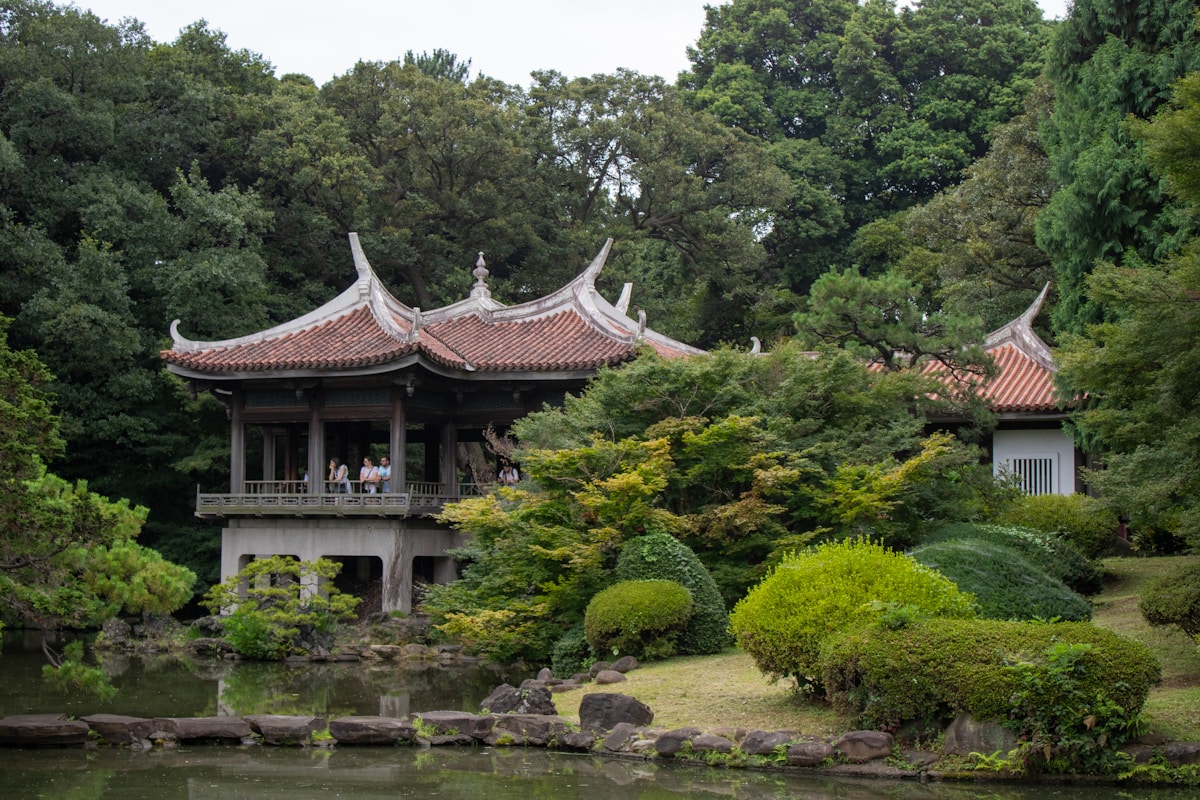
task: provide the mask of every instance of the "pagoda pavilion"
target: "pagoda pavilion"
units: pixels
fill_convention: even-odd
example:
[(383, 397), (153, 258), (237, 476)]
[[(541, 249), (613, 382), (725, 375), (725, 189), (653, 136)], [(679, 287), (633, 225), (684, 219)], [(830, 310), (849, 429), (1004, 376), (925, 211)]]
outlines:
[[(598, 369), (632, 360), (643, 346), (670, 358), (704, 352), (646, 328), (644, 313), (628, 317), (629, 283), (614, 306), (597, 293), (595, 282), (612, 248), (610, 239), (583, 273), (556, 292), (528, 303), (507, 306), (491, 298), (482, 253), (474, 271), (475, 283), (466, 299), (434, 311), (410, 307), (393, 297), (379, 281), (353, 232), (349, 239), (358, 279), (346, 291), (307, 315), (257, 333), (221, 341), (193, 341), (181, 336), (178, 319), (171, 324), (172, 348), (161, 352), (169, 370), (187, 380), (193, 393), (209, 391), (225, 404), (232, 424), (229, 493), (197, 493), (197, 516), (223, 520), (221, 575), (228, 579), (257, 557), (289, 554), (307, 562), (323, 556), (343, 562), (343, 576), (360, 587), (376, 582), (381, 586), (380, 611), (410, 611), (414, 581), (446, 582), (455, 576), (455, 562), (446, 552), (462, 543), (458, 534), (432, 518), (445, 503), (482, 491), (496, 476), (497, 465), (482, 460), (487, 432), (503, 434), (514, 420), (581, 390)], [(391, 461), (391, 480), (371, 494), (357, 480), (364, 458), (378, 465), (385, 456)], [(349, 466), (350, 492), (327, 480), (332, 458)]]

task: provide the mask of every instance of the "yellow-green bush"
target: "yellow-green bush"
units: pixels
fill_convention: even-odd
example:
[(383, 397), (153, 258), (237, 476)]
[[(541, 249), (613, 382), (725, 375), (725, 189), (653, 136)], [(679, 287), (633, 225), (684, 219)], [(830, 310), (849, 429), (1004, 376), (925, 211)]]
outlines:
[[(1015, 713), (1014, 702), (1025, 686), (1023, 665), (1048, 666), (1047, 653), (1055, 645), (1088, 645), (1086, 653), (1080, 657), (1072, 691), (1093, 701), (1101, 696), (1119, 705), (1125, 714), (1136, 716), (1161, 671), (1157, 661), (1146, 645), (1088, 623), (1040, 623), (942, 619), (920, 621), (891, 631), (882, 626), (864, 626), (829, 640), (820, 657), (820, 670), (827, 696), (840, 711), (858, 714), (865, 725), (893, 729), (906, 722), (943, 720), (965, 711), (980, 719), (1004, 722)], [(1048, 683), (1043, 697), (1024, 700), (1046, 708), (1060, 701)], [(1088, 713), (1079, 708), (1076, 721), (1081, 723)]]
[(818, 687), (818, 656), (826, 640), (837, 633), (865, 623), (883, 613), (882, 607), (905, 606), (931, 616), (972, 618), (975, 614), (972, 596), (960, 591), (951, 581), (903, 554), (885, 549), (882, 544), (864, 539), (822, 544), (810, 550), (785, 556), (781, 563), (735, 607), (731, 615), (731, 628), (741, 648), (751, 655), (760, 670), (773, 678), (794, 677), (800, 685)]
[(1026, 496), (998, 517), (996, 522), (1000, 524), (1021, 526), (1043, 531), (1061, 533), (1087, 557), (1093, 559), (1108, 555), (1116, 542), (1119, 522), (1115, 514), (1100, 501), (1087, 495), (1075, 494), (1071, 495), (1054, 495)]
[(620, 582), (596, 594), (587, 607), (584, 624), (587, 641), (598, 654), (632, 655), (645, 661), (674, 655), (677, 640), (692, 615), (693, 605), (691, 593), (679, 583), (663, 580), (638, 580)]

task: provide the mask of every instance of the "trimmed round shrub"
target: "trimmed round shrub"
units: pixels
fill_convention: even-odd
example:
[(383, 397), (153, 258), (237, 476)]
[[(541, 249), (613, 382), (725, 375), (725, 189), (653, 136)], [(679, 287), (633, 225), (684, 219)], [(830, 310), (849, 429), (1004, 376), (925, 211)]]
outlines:
[(969, 618), (975, 615), (972, 596), (960, 591), (952, 581), (903, 554), (885, 549), (882, 544), (867, 540), (851, 540), (822, 544), (811, 550), (785, 555), (781, 563), (736, 605), (731, 615), (731, 627), (739, 645), (752, 657), (760, 670), (773, 678), (794, 677), (800, 685), (819, 688), (818, 656), (826, 640), (839, 632), (870, 622), (893, 606), (907, 606), (926, 615)]
[(583, 624), (577, 624), (566, 631), (556, 643), (552, 651), (551, 670), (556, 677), (565, 678), (588, 669), (590, 665), (596, 661), (596, 655), (587, 640)]
[(586, 611), (584, 625), (587, 641), (597, 654), (630, 655), (642, 660), (665, 658), (675, 653), (677, 640), (692, 614), (693, 602), (690, 592), (679, 583), (663, 580), (621, 581), (592, 597)]
[(669, 580), (683, 585), (691, 594), (694, 604), (693, 614), (678, 642), (678, 653), (688, 655), (716, 654), (733, 643), (728, 631), (729, 617), (717, 585), (703, 564), (691, 549), (668, 534), (655, 533), (636, 537), (624, 543), (615, 571), (616, 580)]
[(1139, 601), (1139, 608), (1146, 621), (1155, 626), (1176, 625), (1192, 637), (1200, 637), (1200, 562), (1179, 566), (1153, 580), (1142, 591)]
[(1075, 546), (1061, 534), (1012, 525), (998, 525), (961, 522), (942, 525), (924, 538), (922, 544), (962, 539), (973, 540), (985, 540), (1016, 549), (1050, 575), (1058, 579), (1071, 589), (1083, 595), (1096, 594), (1102, 587), (1102, 571)]
[(1020, 526), (1048, 532), (1060, 532), (1088, 558), (1095, 559), (1109, 554), (1117, 542), (1119, 521), (1116, 515), (1099, 500), (1082, 494), (1067, 495), (1051, 495), (1027, 496), (999, 516), (996, 521), (1001, 524)]
[(966, 540), (961, 539), (923, 545), (910, 552), (917, 561), (949, 578), (962, 590), (975, 596), (979, 616), (987, 619), (1012, 620), (1059, 619), (1069, 621), (1085, 621), (1091, 619), (1091, 607), (1087, 600), (1067, 587), (1063, 582), (1045, 572), (1015, 548), (980, 539)]
[(864, 626), (829, 640), (819, 660), (826, 695), (839, 711), (860, 715), (863, 725), (891, 730), (909, 721), (928, 722), (948, 719), (963, 711), (979, 719), (1003, 722), (1010, 716), (1015, 698), (1024, 687), (1022, 665), (1046, 665), (1048, 649), (1055, 645), (1091, 645), (1081, 660), (1077, 688), (1086, 697), (1106, 696), (1130, 715), (1140, 711), (1153, 684), (1159, 680), (1160, 666), (1146, 645), (1085, 622), (1047, 624), (982, 620), (944, 620), (927, 620), (892, 631), (878, 626)]

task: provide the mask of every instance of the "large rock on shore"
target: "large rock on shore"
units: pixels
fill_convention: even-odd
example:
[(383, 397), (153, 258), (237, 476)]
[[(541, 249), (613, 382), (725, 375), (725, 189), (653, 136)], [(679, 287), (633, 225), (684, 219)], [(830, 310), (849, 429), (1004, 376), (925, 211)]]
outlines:
[(579, 711), (580, 725), (584, 730), (602, 732), (610, 731), (618, 724), (624, 721), (638, 727), (648, 725), (653, 721), (653, 712), (648, 706), (632, 697), (613, 693), (594, 693), (583, 696)]
[(520, 690), (508, 684), (502, 684), (480, 703), (480, 709), (496, 714), (506, 713), (525, 714), (553, 715), (557, 713), (550, 689), (536, 686)]

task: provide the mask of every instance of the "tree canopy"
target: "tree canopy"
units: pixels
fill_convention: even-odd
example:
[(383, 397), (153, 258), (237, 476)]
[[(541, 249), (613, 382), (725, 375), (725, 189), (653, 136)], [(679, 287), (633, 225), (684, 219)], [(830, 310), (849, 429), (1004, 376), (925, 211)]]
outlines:
[[(7, 341), (7, 321), (0, 317), (0, 619), (19, 620), (44, 632), (95, 627), (116, 614), (170, 613), (189, 601), (195, 576), (190, 570), (165, 561), (157, 552), (142, 547), (135, 541), (148, 513), (146, 508), (131, 506), (127, 500), (112, 502), (89, 490), (84, 480), (73, 484), (45, 471), (44, 461), (61, 451), (62, 441), (44, 389), (52, 378), (32, 352), (11, 350)], [(43, 637), (43, 646), (55, 667), (63, 663), (59, 653), (52, 651), (50, 637)]]

